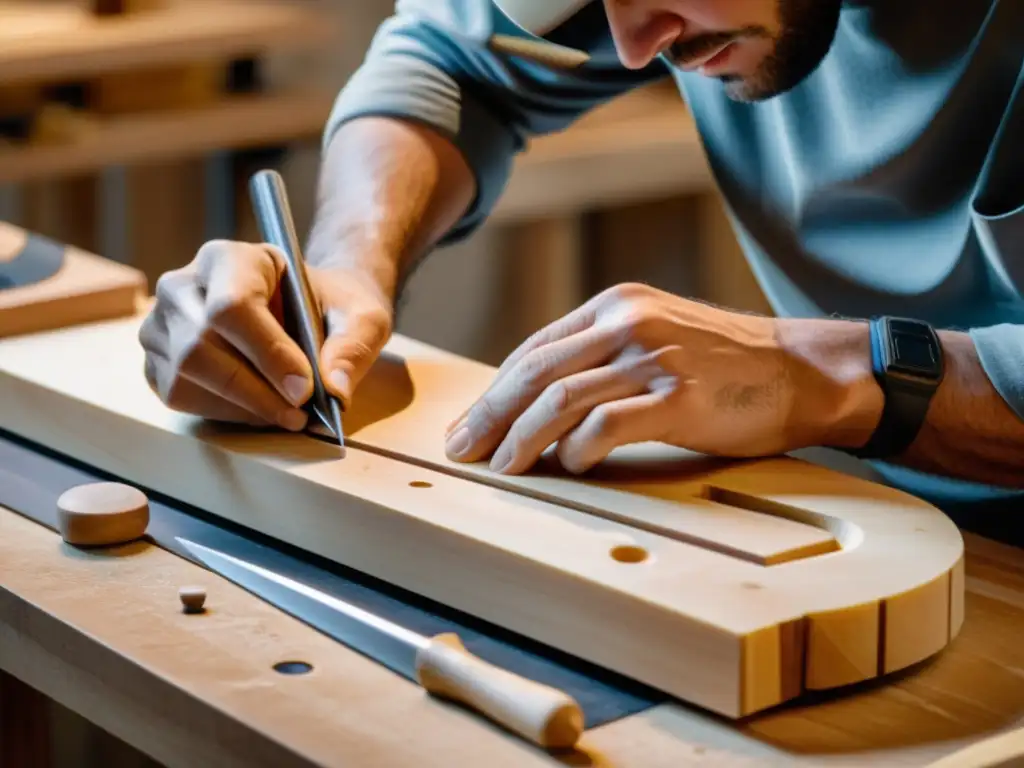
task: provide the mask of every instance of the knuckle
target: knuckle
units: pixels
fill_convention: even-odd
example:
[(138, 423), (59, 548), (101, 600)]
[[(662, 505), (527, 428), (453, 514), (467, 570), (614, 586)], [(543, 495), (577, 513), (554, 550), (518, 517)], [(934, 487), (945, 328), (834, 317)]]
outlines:
[(489, 396), (483, 396), (471, 410), (467, 419), (467, 424), (472, 434), (479, 435), (489, 433), (499, 421), (498, 414)]
[(390, 313), (381, 308), (375, 308), (362, 314), (361, 321), (366, 347), (371, 350), (379, 349), (388, 341), (392, 330), (392, 322)]
[(571, 409), (577, 400), (577, 396), (575, 388), (566, 383), (565, 380), (558, 380), (547, 387), (543, 396), (543, 400), (547, 410), (554, 414), (560, 413)]
[(217, 329), (237, 328), (240, 317), (245, 314), (248, 309), (248, 297), (240, 292), (226, 291), (208, 300), (205, 306), (205, 318), (207, 326)]
[(542, 349), (535, 349), (523, 356), (519, 363), (516, 375), (525, 390), (532, 391), (544, 384), (552, 357)]
[(185, 267), (164, 272), (157, 280), (154, 287), (154, 294), (157, 306), (154, 311), (163, 305), (175, 302), (182, 285), (191, 279), (191, 273)]
[(202, 264), (208, 264), (215, 263), (220, 260), (231, 254), (235, 247), (235, 243), (225, 239), (212, 239), (203, 243), (198, 250), (196, 254), (195, 261)]
[(143, 320), (140, 325), (137, 335), (137, 340), (141, 347), (148, 352), (154, 351), (156, 347), (157, 335), (155, 331), (155, 322), (154, 313), (150, 312)]
[(350, 363), (359, 366), (367, 364), (375, 358), (377, 353), (377, 347), (373, 346), (364, 339), (344, 339), (336, 342), (325, 357), (334, 364)]
[(604, 438), (613, 437), (620, 423), (615, 411), (605, 405), (599, 405), (592, 410), (587, 419), (589, 423), (589, 427), (588, 431), (596, 437)]
[(605, 289), (601, 294), (602, 304), (617, 304), (632, 301), (644, 295), (650, 290), (649, 286), (638, 282), (625, 282), (616, 284)]
[(642, 343), (656, 335), (659, 319), (654, 313), (643, 307), (633, 307), (624, 314), (621, 321), (621, 327), (627, 341), (635, 343)]
[(200, 271), (208, 277), (214, 270), (229, 264), (231, 269), (255, 270), (262, 273), (276, 272), (283, 267), (284, 261), (280, 254), (270, 245), (261, 246), (246, 242), (221, 239), (214, 239), (206, 242), (200, 247), (194, 261)]

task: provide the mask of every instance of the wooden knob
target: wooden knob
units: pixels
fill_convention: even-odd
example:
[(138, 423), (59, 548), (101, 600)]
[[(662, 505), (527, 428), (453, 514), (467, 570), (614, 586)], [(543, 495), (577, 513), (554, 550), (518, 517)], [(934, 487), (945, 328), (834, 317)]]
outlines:
[(147, 496), (137, 489), (124, 484), (113, 482), (100, 482), (72, 487), (63, 493), (57, 500), (59, 530), (63, 539), (70, 544), (78, 546), (107, 546), (129, 542), (141, 538), (145, 533), (149, 520), (149, 505)]
[(202, 587), (194, 586), (187, 586), (179, 588), (179, 598), (182, 604), (184, 612), (189, 613), (199, 613), (203, 612), (206, 598), (206, 592)]

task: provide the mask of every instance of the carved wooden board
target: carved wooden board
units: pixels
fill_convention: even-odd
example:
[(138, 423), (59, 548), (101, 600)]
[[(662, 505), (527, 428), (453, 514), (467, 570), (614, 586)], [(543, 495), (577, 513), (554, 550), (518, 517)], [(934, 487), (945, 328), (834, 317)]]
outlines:
[[(66, 327), (75, 324), (132, 315), (147, 287), (145, 275), (138, 270), (72, 247), (67, 247), (63, 267), (50, 277), (30, 284), (0, 289), (0, 337)], [(0, 221), (0, 262), (11, 260), (20, 252), (27, 238), (26, 231)]]
[(346, 420), (348, 457), (339, 461), (336, 447), (310, 436), (229, 428), (205, 423), (165, 408), (146, 386), (137, 332), (142, 316), (0, 341), (0, 426), (137, 483), (588, 659), (729, 717), (739, 717), (793, 698), (806, 689), (833, 688), (898, 670), (940, 651), (959, 631), (963, 618), (963, 539), (950, 520), (930, 505), (894, 490), (788, 458), (727, 464), (647, 445), (619, 451), (586, 480), (548, 470), (517, 478), (494, 477), (485, 467), (451, 464), (443, 458), (444, 427), (484, 389), (494, 370), (397, 336), (358, 393)]

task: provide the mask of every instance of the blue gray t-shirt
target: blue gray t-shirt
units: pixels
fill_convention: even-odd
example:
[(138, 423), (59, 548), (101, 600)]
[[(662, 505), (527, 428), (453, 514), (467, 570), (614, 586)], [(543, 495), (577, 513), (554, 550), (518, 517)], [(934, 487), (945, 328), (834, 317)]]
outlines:
[[(941, 327), (970, 330), (990, 380), (1020, 418), (1024, 419), (1024, 42), (1024, 0), (847, 0), (833, 47), (819, 68), (795, 89), (764, 102), (731, 102), (718, 81), (678, 70), (659, 59), (642, 71), (629, 71), (619, 64), (601, 2), (595, 2), (557, 31), (554, 40), (590, 52), (592, 61), (577, 70), (560, 71), (488, 50), (485, 41), (496, 32), (516, 33), (487, 0), (398, 0), (395, 12), (380, 28), (363, 63), (339, 95), (323, 139), (327, 143), (340, 123), (361, 115), (390, 115), (423, 121), (449, 136), (464, 152), (478, 179), (479, 197), (446, 239), (454, 242), (475, 229), (490, 212), (510, 175), (514, 155), (531, 137), (567, 127), (584, 112), (635, 87), (667, 77), (674, 78), (696, 121), (711, 167), (753, 271), (777, 314), (788, 316), (897, 314), (925, 319)], [(972, 491), (952, 482), (921, 486), (915, 473), (893, 470), (896, 484), (933, 498), (943, 484), (958, 494)]]

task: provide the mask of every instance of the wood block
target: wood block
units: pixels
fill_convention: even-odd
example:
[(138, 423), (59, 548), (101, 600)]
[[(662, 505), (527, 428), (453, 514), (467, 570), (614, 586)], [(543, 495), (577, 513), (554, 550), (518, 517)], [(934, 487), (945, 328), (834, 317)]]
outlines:
[(66, 490), (57, 500), (57, 511), (58, 529), (63, 539), (71, 545), (92, 547), (117, 545), (137, 540), (145, 534), (149, 519), (149, 504), (146, 495), (132, 486), (115, 482), (98, 482), (73, 487)]
[(135, 69), (106, 74), (90, 83), (88, 91), (88, 105), (90, 110), (100, 115), (117, 115), (208, 106), (218, 101), (223, 94), (226, 81), (226, 66), (219, 62)]
[[(68, 245), (63, 267), (49, 278), (27, 285), (0, 289), (0, 338), (134, 314), (147, 286), (144, 274), (135, 269)], [(28, 232), (0, 221), (0, 263), (9, 260), (19, 253), (27, 239)]]
[(97, 16), (117, 16), (164, 9), (170, 6), (173, 0), (90, 0), (90, 11)]
[(964, 580), (949, 575), (962, 563), (963, 539), (954, 524), (935, 507), (895, 490), (789, 458), (739, 462), (717, 461), (657, 445), (634, 446), (618, 451), (587, 477), (570, 476), (549, 464), (521, 477), (494, 476), (485, 466), (448, 463), (443, 454), (444, 428), (487, 387), (495, 370), (400, 336), (393, 338), (346, 413), (347, 457), (317, 437), (210, 424), (163, 407), (144, 379), (137, 317), (0, 341), (0, 401), (14, 405), (0, 413), (0, 427), (50, 446), (123, 479), (482, 618), (638, 680), (727, 717), (741, 717), (799, 696), (807, 688), (832, 688), (872, 678), (931, 655), (947, 645), (960, 625), (940, 617), (937, 601), (956, 611)]

